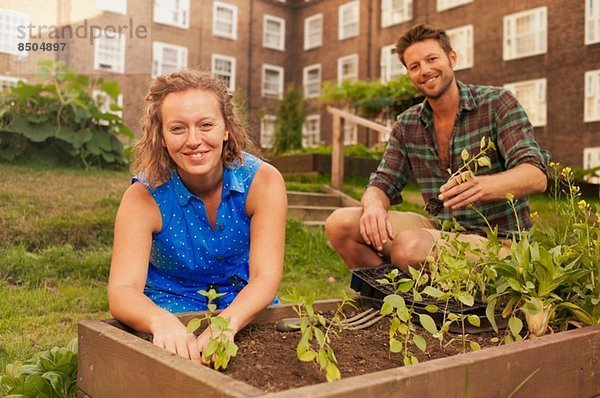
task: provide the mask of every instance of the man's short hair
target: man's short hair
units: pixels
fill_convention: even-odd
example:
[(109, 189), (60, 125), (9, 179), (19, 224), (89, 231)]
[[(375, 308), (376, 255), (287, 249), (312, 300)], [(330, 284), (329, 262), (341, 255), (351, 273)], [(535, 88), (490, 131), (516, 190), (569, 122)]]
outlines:
[(397, 41), (395, 50), (403, 65), (407, 66), (404, 57), (404, 53), (409, 46), (415, 43), (430, 39), (437, 40), (440, 45), (447, 55), (453, 50), (449, 38), (444, 30), (435, 28), (425, 24), (419, 24), (412, 27), (401, 36)]

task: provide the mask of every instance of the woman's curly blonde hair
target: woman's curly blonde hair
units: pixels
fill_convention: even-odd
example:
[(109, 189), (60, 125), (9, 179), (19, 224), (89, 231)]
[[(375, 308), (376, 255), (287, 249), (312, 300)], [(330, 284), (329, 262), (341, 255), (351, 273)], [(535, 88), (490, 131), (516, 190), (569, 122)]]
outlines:
[(223, 162), (227, 167), (242, 161), (242, 151), (248, 147), (248, 138), (244, 126), (241, 121), (232, 96), (222, 79), (209, 73), (196, 70), (183, 70), (159, 76), (152, 83), (145, 98), (146, 110), (142, 120), (143, 135), (133, 148), (133, 160), (131, 168), (132, 173), (136, 175), (142, 174), (150, 187), (156, 187), (169, 179), (176, 166), (163, 145), (162, 121), (160, 112), (162, 103), (168, 94), (193, 89), (205, 90), (213, 93), (219, 102), (223, 118), (229, 134), (228, 140), (224, 142), (222, 157)]

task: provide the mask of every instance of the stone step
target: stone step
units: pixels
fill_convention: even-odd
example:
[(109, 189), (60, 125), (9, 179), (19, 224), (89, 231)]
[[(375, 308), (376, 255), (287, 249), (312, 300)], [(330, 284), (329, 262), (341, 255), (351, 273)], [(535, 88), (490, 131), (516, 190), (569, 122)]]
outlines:
[(290, 191), (287, 193), (288, 205), (295, 206), (327, 206), (342, 207), (342, 202), (340, 196), (334, 194), (307, 192)]
[(288, 216), (290, 216), (301, 220), (305, 222), (308, 221), (320, 221), (324, 222), (330, 214), (334, 211), (340, 207), (334, 206), (306, 206), (288, 205)]

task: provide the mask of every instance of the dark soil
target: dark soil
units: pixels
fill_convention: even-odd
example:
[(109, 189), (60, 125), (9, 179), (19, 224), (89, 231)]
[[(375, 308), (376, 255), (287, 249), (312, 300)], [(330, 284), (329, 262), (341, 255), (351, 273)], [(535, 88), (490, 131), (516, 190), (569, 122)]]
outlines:
[[(237, 334), (236, 339), (239, 350), (237, 357), (232, 359), (225, 374), (268, 392), (274, 392), (302, 386), (326, 382), (325, 376), (319, 370), (317, 364), (298, 361), (296, 354), (296, 346), (300, 337), (300, 332), (280, 332), (276, 330), (276, 322), (256, 325), (251, 324)], [(403, 366), (403, 355), (391, 353), (388, 346), (389, 336), (389, 320), (385, 318), (376, 324), (365, 330), (344, 330), (338, 338), (332, 337), (332, 347), (343, 378), (365, 374), (387, 369)], [(448, 334), (443, 348), (438, 340), (432, 338), (429, 333), (417, 326), (417, 333), (427, 340), (427, 355), (411, 345), (411, 352), (416, 355), (420, 362), (454, 355), (462, 353), (461, 334)], [(468, 335), (469, 339), (480, 344), (482, 348), (493, 346), (489, 339), (494, 336), (489, 333)], [(454, 339), (448, 344), (449, 339)]]

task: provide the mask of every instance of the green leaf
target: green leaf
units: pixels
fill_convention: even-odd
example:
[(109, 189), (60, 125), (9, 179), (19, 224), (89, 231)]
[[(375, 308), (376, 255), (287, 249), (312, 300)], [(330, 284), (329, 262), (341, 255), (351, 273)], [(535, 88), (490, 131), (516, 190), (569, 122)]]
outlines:
[(322, 346), (325, 344), (325, 336), (323, 332), (323, 331), (318, 328), (316, 328), (314, 329), (315, 337), (319, 345)]
[(100, 89), (110, 96), (111, 98), (116, 100), (118, 97), (120, 93), (120, 89), (118, 83), (115, 81), (107, 81), (100, 85)]
[(471, 341), (469, 343), (471, 351), (477, 351), (481, 350), (481, 347), (477, 342)]
[(423, 290), (422, 293), (427, 295), (431, 297), (438, 298), (444, 295), (444, 292), (434, 287), (430, 286), (426, 286)]
[(381, 307), (380, 312), (380, 314), (384, 315), (388, 315), (392, 313), (394, 309), (394, 307), (390, 304), (386, 302), (384, 302)]
[(306, 362), (312, 362), (315, 358), (317, 355), (317, 354), (313, 349), (305, 351), (302, 354), (298, 355), (298, 359), (301, 361)]
[(433, 334), (437, 333), (437, 328), (434, 321), (432, 317), (426, 314), (419, 314), (419, 321), (422, 326), (431, 334)]
[(205, 360), (209, 360), (212, 356), (217, 350), (219, 346), (219, 345), (216, 339), (215, 339), (210, 338), (208, 343), (204, 349), (203, 354), (203, 356)]
[(394, 308), (401, 308), (406, 306), (405, 304), (405, 300), (400, 296), (395, 294), (391, 294), (391, 295), (386, 296), (383, 301), (388, 304), (392, 306)]
[(402, 351), (403, 346), (402, 342), (396, 339), (392, 338), (391, 338), (389, 343), (390, 347), (390, 351), (393, 353), (398, 353)]
[(419, 363), (419, 361), (417, 357), (412, 355), (410, 356), (411, 364), (414, 365), (415, 365)]
[(467, 293), (460, 293), (457, 297), (459, 301), (460, 301), (464, 304), (470, 307), (473, 306), (474, 302), (474, 297), (471, 295)]
[(426, 341), (422, 336), (415, 334), (413, 336), (413, 342), (417, 347), (417, 348), (423, 352), (427, 351), (426, 350), (427, 345)]
[(480, 318), (476, 315), (472, 314), (467, 316), (467, 319), (470, 324), (476, 327), (480, 327)]
[(467, 161), (468, 160), (470, 156), (469, 152), (466, 148), (461, 151), (461, 158), (463, 161)]
[(491, 167), (492, 165), (489, 157), (485, 156), (483, 156), (477, 159), (477, 161), (478, 165), (481, 167)]
[(339, 370), (333, 362), (329, 362), (327, 365), (326, 370), (326, 378), (328, 382), (338, 380), (341, 378), (341, 374)]
[(495, 318), (495, 311), (496, 299), (494, 298), (489, 300), (487, 305), (486, 308), (486, 317), (490, 323), (495, 332), (498, 333), (498, 329)]
[(21, 134), (31, 141), (34, 142), (42, 142), (49, 138), (54, 136), (56, 128), (50, 123), (45, 123), (32, 125), (27, 119), (22, 117), (17, 117), (10, 127), (14, 131)]
[(188, 322), (186, 329), (187, 333), (193, 333), (200, 327), (202, 322), (200, 318), (194, 318)]
[(483, 151), (485, 147), (486, 142), (486, 138), (487, 137), (483, 136), (480, 142), (480, 150), (482, 150)]
[(425, 310), (429, 312), (430, 313), (437, 313), (439, 309), (437, 305), (430, 304), (425, 307)]
[(513, 316), (508, 321), (508, 325), (511, 332), (513, 336), (518, 336), (520, 333), (523, 327), (523, 323), (521, 319), (517, 317)]

